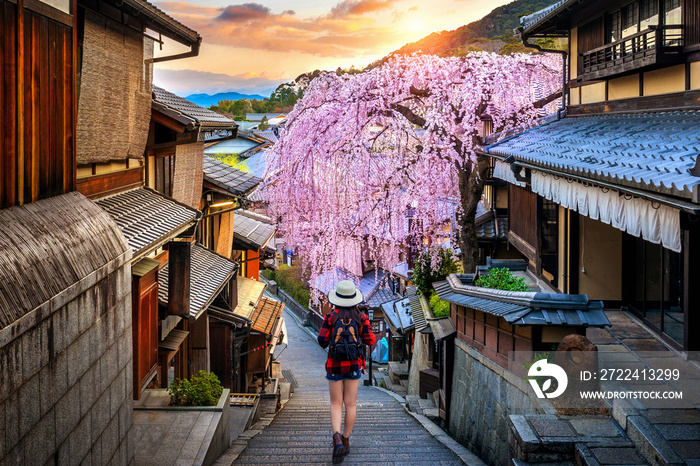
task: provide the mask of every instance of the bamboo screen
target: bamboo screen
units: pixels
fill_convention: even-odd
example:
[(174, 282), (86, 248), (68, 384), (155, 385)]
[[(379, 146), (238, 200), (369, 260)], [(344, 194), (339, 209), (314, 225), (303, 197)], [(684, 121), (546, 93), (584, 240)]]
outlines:
[(196, 209), (199, 209), (202, 192), (203, 176), (203, 160), (204, 142), (196, 142), (198, 143), (186, 144), (176, 146), (175, 161), (175, 167), (172, 196), (176, 200)]
[(152, 86), (150, 70), (145, 69), (144, 59), (152, 57), (152, 41), (145, 41), (141, 33), (86, 11), (85, 18), (81, 80), (78, 108), (77, 135), (77, 160), (79, 164), (105, 162), (143, 157), (150, 123)]

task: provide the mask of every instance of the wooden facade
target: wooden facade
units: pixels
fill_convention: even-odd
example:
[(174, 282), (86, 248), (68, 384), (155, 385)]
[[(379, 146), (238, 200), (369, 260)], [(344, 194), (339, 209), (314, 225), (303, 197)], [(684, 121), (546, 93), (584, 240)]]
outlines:
[(23, 204), (76, 190), (75, 146), (76, 110), (76, 0), (72, 0), (69, 15), (36, 0), (19, 0), (15, 3), (3, 0), (0, 6), (0, 42), (2, 46), (0, 57), (0, 104), (4, 111), (0, 129), (1, 174), (0, 179), (0, 208)]
[(133, 378), (134, 386), (134, 398), (139, 400), (142, 391), (156, 374), (158, 363), (158, 331), (159, 327), (158, 316), (158, 266), (151, 268), (141, 275), (137, 272), (133, 274), (132, 285), (132, 317), (134, 374)]

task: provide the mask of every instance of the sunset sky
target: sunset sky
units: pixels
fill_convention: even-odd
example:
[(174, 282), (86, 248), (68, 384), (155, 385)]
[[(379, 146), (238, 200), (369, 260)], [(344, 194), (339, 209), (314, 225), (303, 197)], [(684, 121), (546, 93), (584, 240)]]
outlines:
[[(157, 6), (196, 31), (204, 38), (199, 57), (166, 62), (157, 65), (154, 76), (155, 83), (182, 95), (203, 92), (211, 94), (231, 90), (268, 96), (279, 83), (291, 81), (300, 74), (317, 69), (333, 70), (339, 67), (362, 67), (409, 42), (415, 41), (433, 32), (453, 29), (478, 19), (509, 0), (434, 0), (427, 2), (416, 0), (263, 0), (253, 3), (233, 3), (229, 0), (155, 1)], [(182, 50), (169, 44), (157, 55), (176, 53)]]

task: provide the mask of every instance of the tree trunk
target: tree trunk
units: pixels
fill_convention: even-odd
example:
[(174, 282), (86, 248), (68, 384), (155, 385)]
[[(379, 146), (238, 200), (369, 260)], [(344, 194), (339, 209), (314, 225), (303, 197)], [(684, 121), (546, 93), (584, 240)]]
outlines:
[(475, 273), (478, 262), (478, 246), (476, 234), (475, 216), (477, 210), (477, 206), (481, 199), (485, 181), (488, 171), (488, 159), (484, 156), (478, 155), (476, 163), (460, 168), (458, 174), (458, 178), (462, 216), (460, 220), (459, 239), (459, 243), (461, 251), (461, 257), (464, 273)]

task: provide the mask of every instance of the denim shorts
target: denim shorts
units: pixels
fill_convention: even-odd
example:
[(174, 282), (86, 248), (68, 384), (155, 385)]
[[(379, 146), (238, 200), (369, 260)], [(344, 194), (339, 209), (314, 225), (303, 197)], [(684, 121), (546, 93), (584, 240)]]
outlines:
[(348, 373), (342, 374), (330, 374), (326, 373), (326, 379), (330, 381), (341, 381), (346, 379), (349, 380), (359, 380), (362, 376), (362, 370), (353, 371)]

